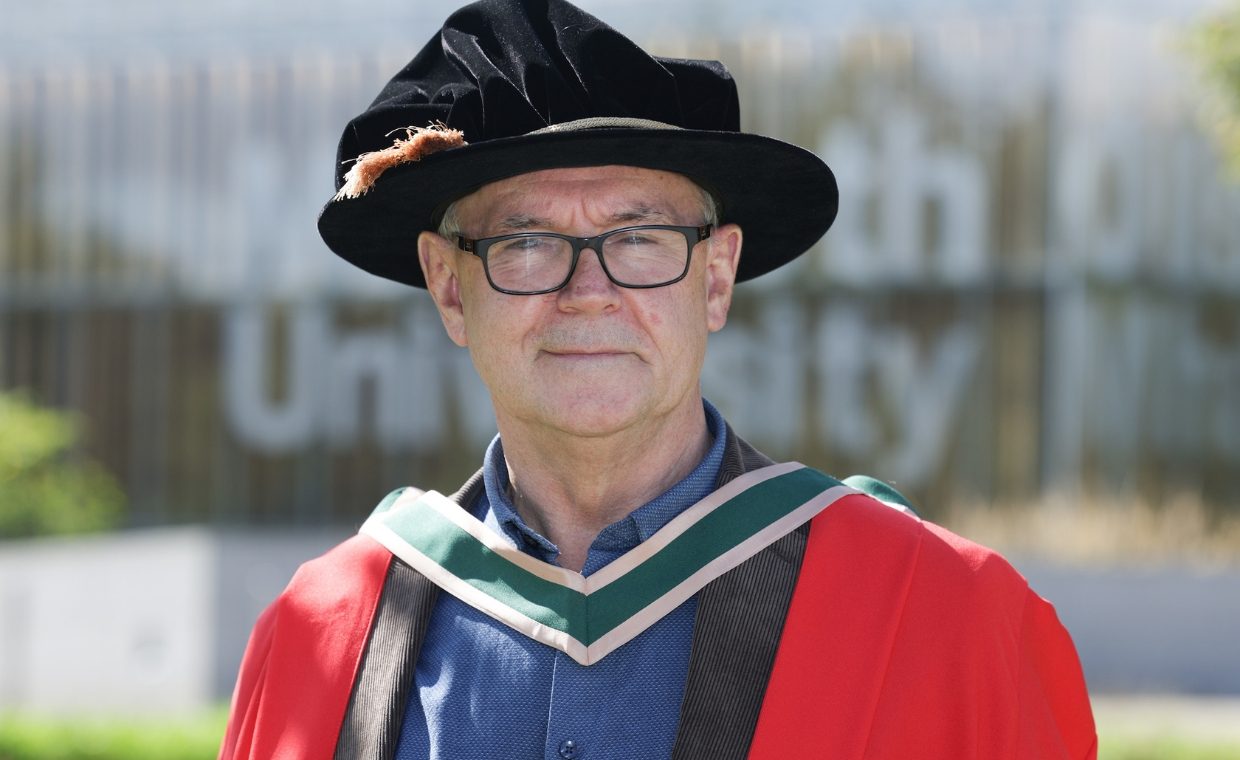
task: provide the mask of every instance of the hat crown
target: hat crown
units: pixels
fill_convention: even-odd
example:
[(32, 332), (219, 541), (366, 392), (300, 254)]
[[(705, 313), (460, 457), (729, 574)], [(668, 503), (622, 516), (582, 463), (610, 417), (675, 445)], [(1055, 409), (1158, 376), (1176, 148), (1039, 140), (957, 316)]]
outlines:
[(815, 154), (786, 142), (740, 131), (737, 88), (720, 62), (653, 57), (602, 22), (564, 0), (482, 0), (453, 13), (428, 45), (385, 86), (373, 104), (347, 126), (339, 146), (335, 195), (319, 215), (319, 230), (330, 249), (368, 272), (417, 287), (426, 285), (414, 251), (423, 232), (435, 230), (449, 204), (485, 185), (525, 173), (552, 169), (619, 164), (681, 174), (706, 190), (718, 201), (719, 222), (744, 228), (746, 242), (736, 275), (738, 283), (777, 268), (805, 252), (828, 229), (838, 209), (838, 191), (831, 171)]
[(390, 146), (392, 130), (438, 122), (462, 131), (469, 144), (526, 134), (555, 124), (602, 116), (648, 119), (689, 129), (739, 132), (739, 111), (736, 85), (723, 65), (715, 61), (674, 59), (653, 56), (597, 18), (563, 0), (481, 0), (456, 11), (411, 62), (387, 83), (370, 107), (347, 126), (339, 147), (337, 187), (341, 186), (347, 162), (362, 153)]

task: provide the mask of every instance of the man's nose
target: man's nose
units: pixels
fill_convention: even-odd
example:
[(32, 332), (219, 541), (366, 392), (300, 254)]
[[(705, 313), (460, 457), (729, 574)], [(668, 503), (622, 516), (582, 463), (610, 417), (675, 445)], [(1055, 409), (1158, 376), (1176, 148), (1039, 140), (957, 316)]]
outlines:
[(578, 258), (575, 269), (566, 285), (560, 292), (561, 303), (566, 308), (585, 309), (600, 309), (619, 301), (619, 287), (610, 280), (602, 264), (601, 254), (593, 248), (583, 248)]

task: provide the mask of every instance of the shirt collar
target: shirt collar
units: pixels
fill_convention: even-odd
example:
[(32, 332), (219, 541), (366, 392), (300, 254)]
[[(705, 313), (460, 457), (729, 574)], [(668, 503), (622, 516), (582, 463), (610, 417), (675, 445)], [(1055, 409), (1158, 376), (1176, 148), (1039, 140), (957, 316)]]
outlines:
[[(591, 547), (611, 552), (627, 551), (651, 536), (677, 515), (712, 492), (722, 462), (725, 443), (723, 416), (708, 401), (702, 400), (708, 431), (712, 438), (711, 446), (693, 471), (662, 494), (606, 528), (596, 538)], [(560, 551), (555, 545), (526, 524), (518, 514), (508, 495), (510, 481), (503, 453), (502, 441), (497, 435), (488, 448), (484, 459), (483, 472), (485, 497), (479, 507), (483, 512), (479, 517), (489, 527), (507, 537), (520, 549), (546, 562), (554, 562)]]

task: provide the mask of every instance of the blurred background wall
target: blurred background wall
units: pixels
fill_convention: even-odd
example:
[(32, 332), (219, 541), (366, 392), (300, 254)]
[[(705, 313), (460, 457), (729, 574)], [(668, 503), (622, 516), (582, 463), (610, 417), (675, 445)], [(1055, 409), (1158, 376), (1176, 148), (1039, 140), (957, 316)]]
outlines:
[[(944, 517), (955, 504), (983, 509), (1059, 495), (1071, 506), (1102, 498), (1157, 506), (1188, 498), (1212, 521), (1240, 512), (1240, 193), (1202, 122), (1202, 89), (1185, 44), (1186, 26), (1219, 3), (1196, 0), (794, 2), (583, 0), (580, 4), (659, 54), (717, 58), (727, 62), (740, 86), (743, 127), (813, 148), (836, 170), (842, 191), (840, 217), (822, 243), (793, 266), (740, 288), (730, 325), (713, 339), (703, 386), (741, 434), (778, 458), (794, 458), (841, 476), (860, 471), (894, 482), (931, 516)], [(494, 428), (488, 399), (465, 354), (446, 340), (426, 294), (371, 278), (336, 259), (316, 236), (315, 215), (330, 194), (338, 132), (437, 29), (448, 7), (388, 1), (171, 4), (144, 0), (58, 0), (0, 8), (0, 388), (32, 406), (72, 412), (76, 435), (59, 458), (97, 464), (119, 494), (110, 524), (126, 528), (189, 525), (350, 530), (388, 490), (406, 483), (449, 491), (475, 469)]]
[[(662, 53), (717, 56), (731, 65), (740, 86), (744, 126), (816, 149), (835, 168), (843, 191), (840, 218), (822, 244), (795, 266), (742, 288), (732, 324), (713, 345), (705, 388), (744, 434), (778, 457), (796, 457), (839, 474), (862, 470), (896, 482), (932, 511), (956, 498), (1020, 499), (1052, 487), (1139, 491), (1152, 499), (1185, 489), (1223, 510), (1240, 498), (1240, 203), (1198, 121), (1198, 93), (1178, 39), (1188, 3), (892, 3), (840, 20), (824, 5), (779, 4), (758, 19), (742, 3), (694, 2), (679, 8), (615, 0), (585, 5)], [(126, 525), (354, 521), (396, 483), (450, 488), (477, 466), (479, 450), (494, 432), (489, 403), (465, 356), (446, 340), (424, 294), (374, 280), (336, 260), (315, 234), (315, 213), (330, 195), (334, 144), (342, 127), (442, 21), (381, 4), (373, 26), (354, 7), (336, 29), (333, 5), (274, 5), (264, 12), (132, 2), (10, 7), (0, 70), (0, 385), (83, 415), (86, 452), (118, 478), (129, 503)]]

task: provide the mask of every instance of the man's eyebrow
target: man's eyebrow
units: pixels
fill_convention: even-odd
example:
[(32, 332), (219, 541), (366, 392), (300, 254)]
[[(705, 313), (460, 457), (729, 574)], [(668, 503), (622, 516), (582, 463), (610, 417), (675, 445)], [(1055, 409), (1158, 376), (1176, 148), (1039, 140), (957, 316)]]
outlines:
[(538, 229), (548, 230), (553, 228), (553, 223), (548, 219), (525, 214), (515, 214), (502, 218), (495, 227), (496, 232), (500, 234)]
[(662, 208), (646, 205), (638, 205), (626, 210), (613, 214), (609, 219), (612, 223), (623, 224), (648, 223), (668, 223), (672, 221), (672, 215)]

